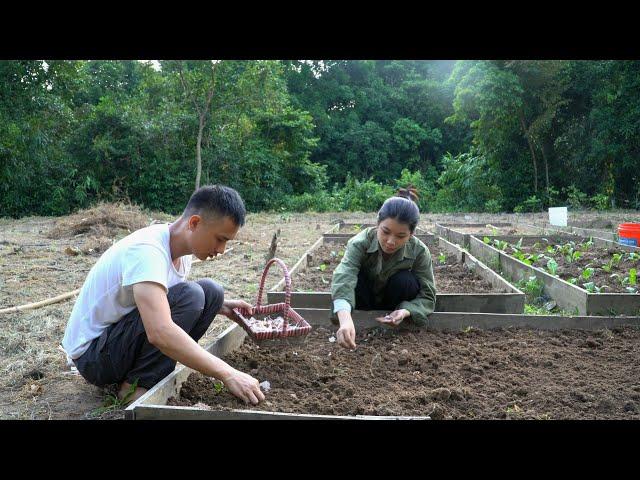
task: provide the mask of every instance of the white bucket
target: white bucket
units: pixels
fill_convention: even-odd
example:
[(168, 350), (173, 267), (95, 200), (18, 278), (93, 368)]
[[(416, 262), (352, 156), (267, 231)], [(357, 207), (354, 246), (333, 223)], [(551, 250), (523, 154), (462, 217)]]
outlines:
[(549, 213), (549, 223), (554, 226), (567, 226), (567, 207), (554, 207), (548, 209)]

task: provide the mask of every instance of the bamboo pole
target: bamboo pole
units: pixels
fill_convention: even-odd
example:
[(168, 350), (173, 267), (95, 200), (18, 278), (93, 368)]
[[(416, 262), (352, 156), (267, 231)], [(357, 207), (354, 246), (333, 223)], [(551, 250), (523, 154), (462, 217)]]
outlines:
[[(76, 289), (42, 301), (11, 307), (0, 309), (0, 314), (7, 313), (13, 313), (21, 311), (36, 309), (44, 306), (60, 302), (76, 295), (80, 292), (80, 289)], [(198, 259), (192, 260), (192, 265), (198, 263), (202, 263), (202, 261)], [(226, 249), (221, 256), (233, 250), (233, 246), (232, 248)], [(220, 257), (215, 257), (211, 260), (213, 260)]]

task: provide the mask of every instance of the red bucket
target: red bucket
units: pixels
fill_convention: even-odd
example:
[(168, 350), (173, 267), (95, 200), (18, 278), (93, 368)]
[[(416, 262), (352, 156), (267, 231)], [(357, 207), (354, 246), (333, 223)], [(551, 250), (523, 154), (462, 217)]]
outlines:
[(640, 223), (621, 223), (618, 228), (619, 243), (625, 245), (632, 246), (636, 247), (640, 245)]

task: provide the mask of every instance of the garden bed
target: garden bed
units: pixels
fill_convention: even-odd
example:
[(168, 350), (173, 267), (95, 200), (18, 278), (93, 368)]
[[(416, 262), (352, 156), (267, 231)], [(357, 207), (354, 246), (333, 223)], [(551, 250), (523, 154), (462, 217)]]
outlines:
[[(251, 410), (290, 413), (351, 416), (428, 416), (437, 419), (640, 419), (640, 367), (620, 368), (625, 365), (635, 365), (640, 348), (640, 330), (628, 327), (592, 332), (574, 330), (534, 331), (526, 329), (470, 330), (461, 332), (364, 330), (357, 333), (357, 350), (347, 351), (334, 342), (334, 329), (318, 326), (302, 344), (260, 346), (246, 341), (237, 351), (226, 356), (224, 361), (262, 381), (270, 382), (266, 400)], [(169, 398), (168, 405), (227, 411), (245, 408), (244, 404), (213, 380), (195, 372), (189, 375), (178, 396)]]
[(514, 281), (528, 281), (534, 276), (540, 283), (540, 287), (564, 309), (586, 315), (615, 315), (619, 314), (636, 315), (640, 310), (640, 296), (638, 290), (637, 271), (640, 267), (640, 254), (621, 248), (617, 244), (601, 239), (598, 243), (592, 238), (552, 235), (545, 237), (509, 237), (505, 236), (476, 238), (472, 237), (470, 243), (470, 252), (494, 268), (501, 271)]
[(452, 243), (468, 248), (469, 244), (469, 237), (472, 235), (480, 236), (485, 235), (490, 235), (494, 236), (501, 235), (533, 235), (542, 233), (543, 229), (530, 225), (520, 225), (511, 223), (499, 222), (493, 223), (456, 223), (436, 224), (436, 231), (438, 235)]
[[(437, 293), (436, 302), (436, 311), (486, 312), (505, 313), (520, 313), (524, 311), (524, 294), (472, 256), (451, 243), (433, 236), (424, 237), (425, 243), (431, 252)], [(324, 236), (322, 243), (318, 243), (306, 253), (291, 272), (292, 289), (291, 302), (293, 307), (331, 308), (331, 282), (333, 272), (343, 257), (347, 239), (328, 238)], [(278, 303), (284, 301), (284, 281), (268, 292), (268, 303)]]

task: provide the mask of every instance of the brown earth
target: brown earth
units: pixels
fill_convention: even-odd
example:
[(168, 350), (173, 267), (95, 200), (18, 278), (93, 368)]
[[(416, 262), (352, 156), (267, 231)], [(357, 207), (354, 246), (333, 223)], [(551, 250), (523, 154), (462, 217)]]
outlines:
[[(75, 299), (71, 299), (37, 309), (0, 315), (0, 419), (66, 419), (91, 417), (113, 391), (92, 386), (65, 366), (64, 355), (57, 348), (60, 342)], [(0, 309), (43, 300), (81, 287), (87, 273), (99, 257), (97, 249), (92, 250), (94, 240), (110, 243), (123, 237), (134, 225), (120, 222), (124, 216), (130, 222), (141, 216), (131, 214), (129, 205), (110, 205), (105, 215), (87, 231), (82, 231), (102, 209), (96, 207), (91, 215), (86, 211), (63, 217), (27, 217), (19, 219), (0, 218)], [(249, 214), (246, 223), (235, 240), (228, 243), (229, 253), (212, 261), (194, 264), (191, 278), (211, 277), (222, 284), (229, 298), (241, 298), (254, 303), (264, 262), (274, 231), (281, 229), (276, 256), (281, 258), (291, 267), (322, 233), (341, 220), (348, 223), (364, 223), (376, 218), (374, 213), (332, 213), (312, 214)], [(432, 230), (435, 222), (510, 222), (518, 219), (532, 223), (549, 220), (546, 213), (526, 214), (422, 214), (420, 227)], [(219, 315), (199, 344), (207, 345), (232, 322)], [(163, 213), (138, 210), (146, 221), (171, 221), (176, 217)], [(275, 266), (268, 275), (267, 289), (278, 282), (282, 275)], [(122, 409), (96, 415), (101, 419), (122, 418)], [(570, 213), (570, 218), (585, 220), (593, 217), (593, 213)], [(621, 221), (631, 219), (633, 212), (610, 213)], [(64, 253), (70, 247), (73, 254)], [(58, 226), (60, 232), (52, 232)]]
[(217, 410), (241, 409), (331, 415), (392, 415), (429, 416), (438, 419), (640, 419), (640, 330), (629, 327), (598, 331), (539, 331), (523, 329), (469, 330), (458, 332), (369, 330), (357, 332), (357, 349), (349, 351), (329, 341), (335, 329), (317, 326), (302, 344), (257, 345), (248, 341), (224, 359), (236, 368), (249, 373), (261, 382), (268, 381), (271, 387), (263, 404), (248, 407), (226, 390), (216, 393), (213, 380), (193, 372), (182, 388), (180, 397), (170, 399), (169, 404), (188, 406), (203, 403)]

